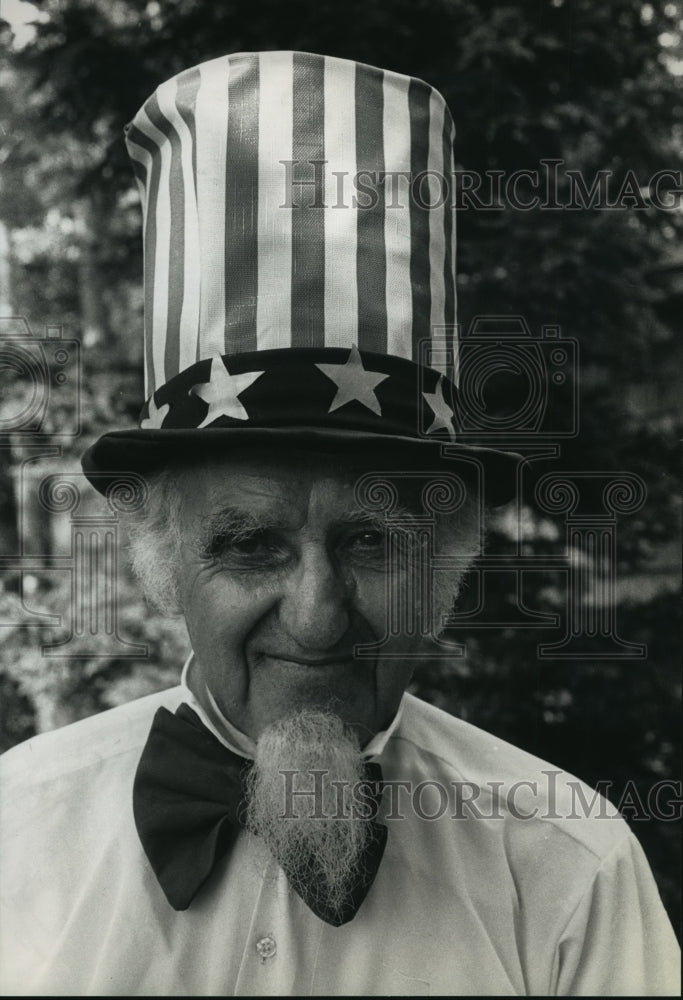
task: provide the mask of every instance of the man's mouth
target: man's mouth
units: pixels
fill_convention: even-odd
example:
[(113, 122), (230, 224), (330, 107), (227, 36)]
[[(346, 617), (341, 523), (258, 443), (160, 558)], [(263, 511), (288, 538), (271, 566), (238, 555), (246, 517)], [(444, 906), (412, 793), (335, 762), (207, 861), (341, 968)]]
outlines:
[(314, 657), (308, 657), (298, 654), (294, 655), (287, 653), (273, 653), (263, 652), (258, 655), (263, 661), (286, 665), (289, 664), (314, 669), (335, 666), (341, 668), (347, 667), (356, 662), (352, 651), (341, 651)]

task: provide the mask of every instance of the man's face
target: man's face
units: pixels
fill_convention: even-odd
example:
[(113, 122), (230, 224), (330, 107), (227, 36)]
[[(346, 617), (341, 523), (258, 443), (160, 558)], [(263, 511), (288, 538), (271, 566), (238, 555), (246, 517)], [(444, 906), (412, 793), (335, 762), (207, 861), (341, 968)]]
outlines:
[[(411, 659), (353, 657), (355, 646), (383, 639), (387, 629), (389, 600), (407, 592), (410, 574), (418, 572), (409, 560), (389, 571), (382, 522), (367, 517), (354, 500), (354, 483), (363, 469), (345, 472), (342, 460), (294, 452), (282, 454), (241, 452), (227, 459), (209, 461), (181, 475), (182, 537), (179, 582), (180, 600), (200, 672), (226, 718), (255, 739), (271, 723), (303, 708), (326, 708), (356, 729), (362, 744), (392, 719), (411, 674)], [(415, 653), (417, 640), (398, 637), (383, 652)]]

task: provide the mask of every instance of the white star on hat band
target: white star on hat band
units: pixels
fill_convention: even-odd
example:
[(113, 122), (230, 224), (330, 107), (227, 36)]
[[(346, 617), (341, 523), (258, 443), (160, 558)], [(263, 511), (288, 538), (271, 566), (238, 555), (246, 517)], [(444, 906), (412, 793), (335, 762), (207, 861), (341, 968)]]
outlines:
[(430, 426), (427, 428), (426, 433), (430, 434), (440, 429), (446, 430), (451, 437), (455, 437), (455, 433), (453, 423), (454, 411), (444, 398), (444, 381), (442, 375), (438, 381), (435, 391), (430, 393), (423, 391), (422, 395), (432, 410), (434, 418)]
[(223, 416), (244, 420), (248, 420), (248, 413), (239, 399), (240, 394), (248, 388), (262, 375), (264, 371), (250, 372), (234, 375), (228, 372), (220, 356), (214, 356), (211, 360), (211, 368), (209, 382), (194, 385), (190, 390), (207, 403), (209, 407), (205, 418), (197, 427), (203, 427)]
[(347, 361), (340, 365), (336, 364), (320, 364), (316, 366), (337, 385), (337, 392), (328, 412), (331, 412), (351, 401), (356, 400), (376, 414), (381, 416), (381, 407), (374, 390), (377, 385), (386, 379), (387, 375), (365, 369), (357, 347), (355, 344), (351, 349)]

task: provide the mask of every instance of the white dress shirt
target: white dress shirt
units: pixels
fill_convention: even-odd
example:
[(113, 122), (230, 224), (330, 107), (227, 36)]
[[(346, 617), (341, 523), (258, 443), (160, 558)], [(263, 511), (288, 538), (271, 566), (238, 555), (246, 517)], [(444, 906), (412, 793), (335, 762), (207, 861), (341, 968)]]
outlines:
[[(677, 944), (643, 852), (623, 820), (604, 802), (591, 804), (598, 815), (582, 816), (581, 800), (568, 775), (470, 725), (406, 694), (400, 717), (374, 748), (387, 782), (409, 782), (418, 799), (394, 783), (383, 804), (389, 840), (376, 880), (355, 918), (340, 928), (329, 926), (310, 912), (257, 839), (243, 831), (187, 910), (177, 913), (167, 902), (139, 842), (133, 818), (131, 790), (135, 771), (157, 707), (173, 710), (193, 695), (182, 685), (28, 741), (0, 758), (0, 985), (4, 995), (96, 995), (674, 995), (678, 993)], [(577, 782), (589, 806), (592, 793)], [(449, 789), (447, 808), (438, 786)]]

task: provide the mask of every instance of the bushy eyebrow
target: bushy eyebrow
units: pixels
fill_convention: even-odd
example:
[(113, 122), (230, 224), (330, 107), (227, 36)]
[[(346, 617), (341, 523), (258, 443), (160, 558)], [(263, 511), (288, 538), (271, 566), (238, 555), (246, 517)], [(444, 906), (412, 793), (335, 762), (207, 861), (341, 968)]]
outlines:
[[(200, 530), (200, 542), (203, 550), (208, 551), (217, 539), (226, 537), (233, 541), (249, 538), (254, 534), (287, 529), (286, 523), (279, 517), (263, 512), (257, 513), (229, 505), (215, 511), (207, 517)], [(360, 508), (353, 507), (341, 513), (336, 522), (338, 526), (356, 525), (376, 530), (385, 531), (387, 527), (400, 532), (409, 532), (415, 524), (415, 516), (406, 508), (401, 507), (392, 511), (389, 517), (380, 512), (367, 511)]]
[(208, 549), (217, 538), (228, 537), (233, 540), (238, 540), (249, 537), (255, 533), (272, 530), (278, 527), (277, 519), (270, 517), (265, 514), (259, 514), (232, 506), (226, 506), (215, 511), (207, 517), (200, 530), (200, 534), (203, 548)]
[(263, 528), (273, 528), (279, 525), (278, 519), (265, 513), (259, 513), (232, 506), (226, 506), (214, 512), (207, 518), (206, 525), (211, 531), (230, 531), (251, 530)]
[(406, 507), (395, 507), (388, 516), (381, 512), (367, 511), (360, 508), (353, 508), (343, 514), (338, 521), (342, 524), (357, 524), (369, 526), (384, 530), (389, 527), (399, 530), (406, 530), (417, 525), (417, 520), (414, 514)]

